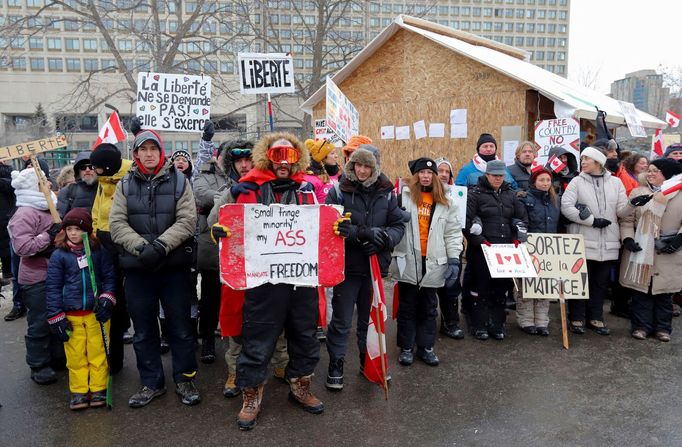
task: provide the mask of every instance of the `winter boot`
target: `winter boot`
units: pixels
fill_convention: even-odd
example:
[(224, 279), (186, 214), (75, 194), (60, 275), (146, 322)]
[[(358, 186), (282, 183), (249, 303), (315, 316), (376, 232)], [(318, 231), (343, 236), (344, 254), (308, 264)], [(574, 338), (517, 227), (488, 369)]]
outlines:
[(433, 348), (424, 348), (418, 347), (417, 352), (417, 357), (425, 363), (430, 366), (439, 366), (439, 359), (435, 352), (434, 352)]
[(273, 376), (278, 379), (284, 382), (288, 382), (285, 376), (285, 368), (279, 367), (275, 367), (273, 372)]
[(236, 386), (236, 375), (229, 374), (223, 389), (223, 393), (224, 397), (229, 398), (235, 397), (240, 394), (241, 391), (239, 387)]
[(215, 339), (211, 333), (210, 335), (202, 339), (202, 348), (200, 357), (200, 361), (205, 364), (210, 364), (214, 363), (215, 359)]
[(79, 393), (71, 393), (70, 398), (70, 402), (69, 406), (71, 410), (80, 410), (85, 409), (89, 407), (89, 400), (87, 394)]
[(412, 365), (413, 361), (413, 354), (412, 349), (403, 349), (401, 348), (399, 356), (399, 363), (404, 366), (408, 366)]
[(106, 395), (107, 393), (106, 388), (105, 390), (97, 391), (91, 393), (90, 402), (90, 406), (91, 408), (95, 408), (102, 407), (106, 405)]
[(365, 363), (366, 353), (362, 352), (359, 355), (360, 363), (359, 375), (364, 375), (364, 367)]
[(257, 417), (260, 411), (263, 393), (264, 385), (262, 384), (257, 387), (245, 388), (242, 390), (243, 402), (242, 408), (237, 417), (237, 422), (239, 429), (244, 431), (251, 430), (256, 425)]
[(199, 392), (195, 385), (194, 380), (190, 380), (188, 381), (178, 382), (176, 385), (176, 394), (180, 396), (182, 403), (186, 405), (191, 406), (199, 404), (201, 400)]
[(343, 367), (344, 359), (340, 358), (335, 360), (330, 358), (328, 369), (328, 373), (325, 385), (327, 389), (335, 391), (339, 391), (343, 389)]
[(302, 406), (304, 410), (313, 414), (321, 414), (324, 410), (324, 404), (312, 394), (310, 388), (313, 375), (303, 376), (303, 377), (290, 379), (290, 388), (289, 399), (294, 402)]
[(157, 389), (153, 388), (143, 385), (136, 393), (129, 398), (129, 407), (134, 408), (139, 408), (143, 407), (147, 405), (155, 398), (164, 395), (166, 392), (166, 388), (164, 387)]
[(57, 381), (57, 376), (53, 368), (48, 366), (40, 368), (31, 368), (31, 379), (35, 382), (40, 385), (45, 385), (53, 383)]

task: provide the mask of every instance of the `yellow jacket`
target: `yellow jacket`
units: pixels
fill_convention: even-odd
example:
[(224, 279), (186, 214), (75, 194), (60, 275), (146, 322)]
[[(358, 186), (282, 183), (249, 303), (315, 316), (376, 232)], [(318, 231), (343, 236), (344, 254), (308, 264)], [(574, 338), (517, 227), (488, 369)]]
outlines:
[(113, 199), (117, 184), (128, 172), (132, 165), (132, 161), (124, 159), (118, 172), (111, 176), (98, 176), (98, 187), (92, 210), (93, 225), (93, 229), (96, 233), (97, 230), (109, 232), (109, 216)]

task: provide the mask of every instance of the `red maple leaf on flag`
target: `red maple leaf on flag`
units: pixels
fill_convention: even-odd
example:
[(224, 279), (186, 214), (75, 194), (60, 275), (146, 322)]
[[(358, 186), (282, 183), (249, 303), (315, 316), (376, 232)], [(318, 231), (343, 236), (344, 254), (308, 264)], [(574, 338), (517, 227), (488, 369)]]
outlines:
[(115, 144), (126, 139), (127, 135), (121, 124), (119, 117), (117, 112), (113, 112), (102, 128), (100, 129), (98, 137), (92, 147), (93, 151), (100, 143), (108, 143)]
[(556, 157), (556, 155), (554, 155), (549, 159), (548, 163), (550, 167), (553, 171), (557, 173), (563, 170), (566, 166), (567, 165), (563, 162), (562, 162), (560, 158)]

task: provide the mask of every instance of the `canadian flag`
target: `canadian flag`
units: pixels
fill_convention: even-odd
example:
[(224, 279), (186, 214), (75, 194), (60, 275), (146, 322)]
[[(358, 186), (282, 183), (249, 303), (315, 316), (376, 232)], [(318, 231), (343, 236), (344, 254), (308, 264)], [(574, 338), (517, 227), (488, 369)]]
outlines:
[(667, 111), (666, 114), (666, 121), (670, 127), (675, 128), (679, 125), (681, 117), (677, 114), (671, 111)]
[(98, 137), (92, 147), (93, 151), (100, 143), (108, 143), (115, 144), (126, 139), (127, 135), (121, 124), (118, 113), (114, 111), (101, 129), (100, 129)]
[(366, 341), (367, 349), (363, 371), (365, 376), (368, 380), (381, 386), (384, 390), (387, 398), (387, 388), (388, 366), (386, 353), (385, 330), (385, 324), (387, 317), (387, 312), (380, 268), (376, 254), (370, 255), (370, 267), (373, 286), (372, 303)]
[(535, 172), (544, 168), (544, 164), (543, 166), (538, 159), (539, 158), (536, 158), (531, 165), (531, 172)]
[(652, 152), (651, 157), (652, 159), (662, 157), (664, 153), (663, 150), (663, 137), (661, 129), (656, 129), (654, 136), (652, 140)]
[(661, 186), (661, 192), (665, 195), (671, 194), (676, 191), (682, 190), (682, 174), (678, 174), (665, 181)]
[(548, 163), (550, 167), (553, 171), (558, 173), (559, 172), (563, 170), (566, 166), (567, 165), (563, 162), (562, 162), (560, 158), (556, 157), (556, 155), (554, 155), (549, 159)]

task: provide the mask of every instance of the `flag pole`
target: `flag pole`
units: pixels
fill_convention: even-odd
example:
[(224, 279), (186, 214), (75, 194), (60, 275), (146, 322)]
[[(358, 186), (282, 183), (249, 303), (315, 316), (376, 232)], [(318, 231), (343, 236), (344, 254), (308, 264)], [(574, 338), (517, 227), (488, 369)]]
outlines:
[(270, 131), (272, 132), (274, 131), (274, 127), (273, 116), (272, 107), (271, 94), (269, 93), (268, 92), (267, 97), (268, 113), (269, 119)]
[[(382, 336), (385, 331), (385, 326), (384, 321), (381, 317), (380, 306), (382, 297), (380, 288), (381, 274), (377, 275), (378, 265), (378, 260), (376, 254), (372, 254), (370, 257), (370, 263), (372, 279), (377, 284), (376, 288), (378, 305), (375, 308), (375, 317), (379, 327), (377, 331), (381, 367), (382, 371), (382, 377), (385, 400), (388, 400), (388, 392), (387, 369), (384, 342)], [(384, 327), (384, 331), (380, 330), (382, 325)]]

